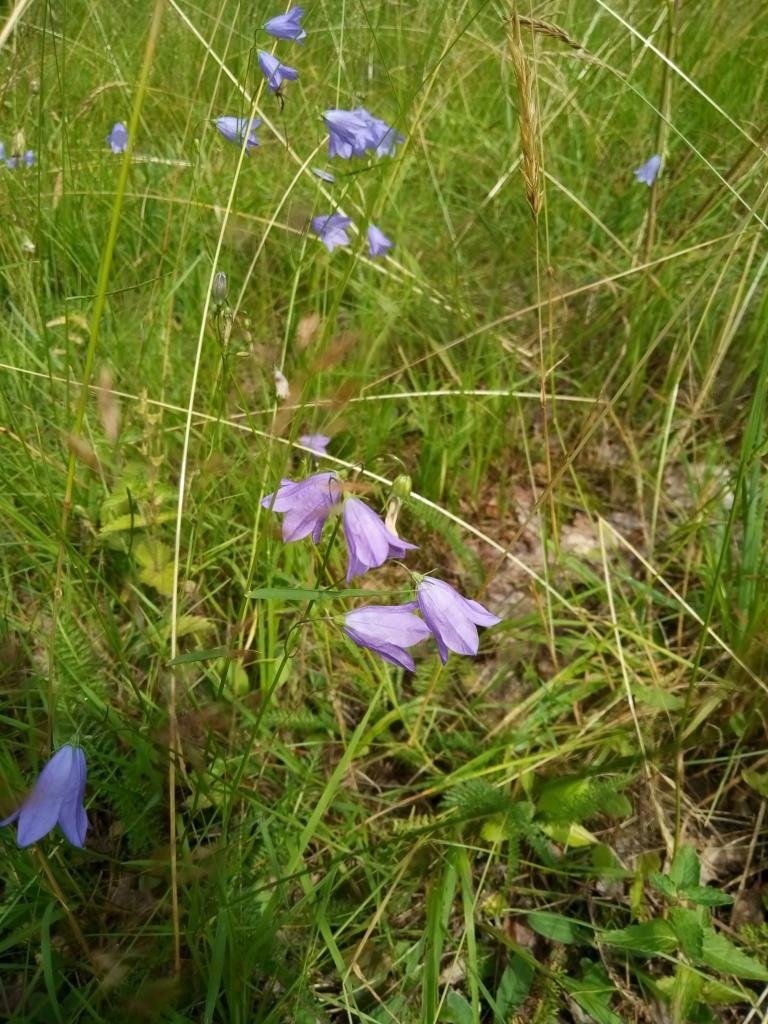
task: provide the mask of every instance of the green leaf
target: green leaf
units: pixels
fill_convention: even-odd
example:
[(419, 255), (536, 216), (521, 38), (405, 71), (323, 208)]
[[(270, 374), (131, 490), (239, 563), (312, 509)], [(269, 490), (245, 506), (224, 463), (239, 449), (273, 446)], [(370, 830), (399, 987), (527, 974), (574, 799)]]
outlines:
[(742, 951), (722, 935), (709, 928), (704, 930), (700, 962), (716, 970), (743, 978), (760, 981), (768, 981), (768, 968)]
[(701, 906), (724, 906), (732, 904), (734, 901), (733, 897), (714, 888), (709, 886), (697, 886), (688, 887), (681, 889), (679, 895), (689, 901)]
[(701, 975), (683, 963), (679, 963), (676, 968), (671, 994), (672, 1012), (674, 1024), (684, 1024), (689, 1018), (690, 1012), (699, 998), (704, 980)]
[(607, 945), (641, 955), (651, 956), (656, 955), (671, 955), (678, 949), (678, 939), (670, 923), (662, 919), (658, 918), (643, 923), (629, 926), (623, 929), (605, 931), (600, 934), (601, 941)]
[(663, 874), (655, 871), (649, 874), (648, 879), (654, 887), (668, 899), (673, 900), (677, 898), (677, 888), (668, 875)]
[(617, 993), (616, 988), (600, 965), (583, 959), (584, 972), (580, 980), (564, 976), (560, 979), (563, 987), (596, 1024), (624, 1024), (624, 1020), (610, 1009), (610, 1002)]
[(669, 914), (669, 920), (679, 940), (681, 949), (686, 956), (693, 960), (700, 959), (702, 951), (703, 934), (704, 930), (697, 917), (696, 912), (686, 908), (677, 906), (670, 909)]
[(444, 1008), (440, 1015), (440, 1020), (454, 1024), (473, 1024), (475, 1019), (471, 1005), (465, 997), (456, 990), (450, 990), (446, 996)]
[(674, 857), (669, 874), (671, 879), (678, 888), (698, 885), (700, 878), (700, 867), (697, 855), (693, 847), (687, 844), (680, 846)]
[(545, 911), (535, 911), (528, 914), (527, 921), (532, 929), (545, 937), (557, 942), (566, 944), (584, 942), (585, 940), (584, 931), (580, 924), (563, 915)]
[(768, 799), (768, 773), (759, 773), (753, 770), (744, 769), (741, 774), (744, 782), (764, 799)]
[(496, 995), (494, 1017), (496, 1024), (507, 1024), (512, 1011), (518, 1008), (528, 996), (535, 974), (534, 966), (517, 954), (513, 954), (502, 975)]

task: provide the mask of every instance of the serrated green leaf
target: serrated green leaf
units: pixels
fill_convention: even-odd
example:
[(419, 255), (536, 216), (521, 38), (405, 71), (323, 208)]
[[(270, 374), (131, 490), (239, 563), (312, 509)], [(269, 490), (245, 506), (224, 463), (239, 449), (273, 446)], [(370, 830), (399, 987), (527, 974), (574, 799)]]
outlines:
[(698, 857), (693, 847), (687, 844), (680, 846), (675, 855), (669, 872), (669, 876), (678, 889), (685, 887), (698, 885), (700, 877), (700, 867)]
[[(148, 525), (148, 519), (142, 515), (125, 514), (117, 517), (101, 527), (99, 533), (102, 536), (144, 528)], [(176, 513), (169, 510), (165, 512), (157, 512), (152, 517), (152, 524), (159, 524), (175, 520)]]
[(623, 949), (629, 952), (647, 956), (660, 955), (670, 955), (678, 949), (678, 939), (670, 923), (659, 918), (639, 924), (631, 925), (623, 929), (605, 931), (599, 934), (602, 942), (615, 948)]
[(759, 981), (768, 981), (768, 968), (755, 959), (745, 953), (722, 935), (707, 927), (704, 931), (700, 962), (716, 970), (742, 978)]
[(688, 887), (681, 889), (679, 895), (689, 901), (701, 906), (724, 906), (732, 904), (734, 901), (733, 897), (714, 888), (709, 886), (697, 886)]
[(683, 907), (676, 906), (669, 909), (669, 921), (677, 936), (683, 953), (692, 960), (700, 959), (702, 953), (703, 929), (694, 911)]
[(668, 875), (663, 874), (655, 871), (648, 874), (648, 879), (653, 886), (668, 899), (672, 900), (677, 898), (677, 888)]
[(527, 915), (527, 921), (530, 927), (539, 934), (554, 941), (566, 944), (585, 942), (584, 928), (577, 922), (563, 915), (546, 911), (533, 911)]

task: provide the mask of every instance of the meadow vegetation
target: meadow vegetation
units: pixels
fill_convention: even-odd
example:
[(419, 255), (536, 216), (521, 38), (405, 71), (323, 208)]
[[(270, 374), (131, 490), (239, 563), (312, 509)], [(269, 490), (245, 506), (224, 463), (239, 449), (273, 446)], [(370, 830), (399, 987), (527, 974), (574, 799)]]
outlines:
[[(34, 165), (0, 166), (0, 691), (0, 815), (15, 810), (54, 751), (79, 745), (87, 761), (87, 841), (79, 850), (57, 830), (21, 849), (14, 825), (0, 830), (0, 1017), (17, 1022), (492, 1022), (496, 1024), (706, 1024), (763, 1021), (768, 1007), (766, 659), (766, 404), (768, 389), (767, 21), (761, 4), (668, 0), (305, 0), (303, 42), (272, 39), (261, 26), (280, 10), (260, 0), (8, 0), (0, 4), (0, 138), (7, 156), (34, 151)], [(412, 599), (409, 570), (436, 575), (504, 620), (481, 632), (478, 657), (438, 657), (433, 643), (411, 648), (416, 672), (403, 671), (355, 644), (340, 628), (350, 608)], [(319, 470), (335, 470), (351, 492), (382, 515), (399, 499), (398, 533), (420, 547), (348, 583), (340, 518), (332, 513), (321, 540), (286, 543), (265, 495)], [(364, 107), (406, 137), (393, 154), (328, 159), (324, 110)], [(328, 252), (310, 222), (341, 210), (352, 219), (348, 244)], [(261, 48), (299, 71), (277, 96), (268, 89), (256, 57)], [(263, 119), (249, 152), (216, 129), (219, 116)], [(395, 245), (374, 259), (364, 236), (375, 223)], [(652, 186), (631, 173), (656, 153), (663, 159)], [(298, 438), (328, 434), (328, 457), (317, 459)], [(128, 128), (124, 153), (106, 141), (117, 121)]]

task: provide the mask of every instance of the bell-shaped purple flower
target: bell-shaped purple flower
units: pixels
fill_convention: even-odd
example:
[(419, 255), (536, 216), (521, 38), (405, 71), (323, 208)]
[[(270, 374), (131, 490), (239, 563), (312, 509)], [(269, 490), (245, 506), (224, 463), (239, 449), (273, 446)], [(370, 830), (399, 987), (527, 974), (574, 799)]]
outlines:
[(33, 150), (27, 150), (23, 155), (22, 159), (25, 166), (30, 167), (34, 166), (35, 162), (35, 155)]
[(17, 811), (0, 822), (0, 827), (10, 824), (18, 819), (17, 840), (18, 847), (25, 847), (37, 842), (58, 824), (69, 842), (78, 847), (83, 847), (88, 826), (88, 820), (83, 804), (87, 772), (84, 753), (80, 748), (65, 744), (54, 755), (42, 770), (32, 790)]
[(461, 655), (477, 655), (479, 640), (476, 626), (493, 626), (502, 620), (491, 613), (478, 602), (464, 597), (447, 583), (430, 577), (423, 577), (416, 590), (416, 602), (420, 611), (436, 640), (441, 660), (446, 664), (449, 649)]
[(312, 229), (318, 236), (329, 252), (333, 252), (335, 247), (349, 246), (350, 242), (346, 229), (351, 222), (351, 218), (335, 213), (327, 216), (317, 216), (312, 219)]
[(301, 26), (300, 21), (304, 14), (304, 10), (297, 6), (291, 8), (288, 12), (282, 15), (278, 15), (268, 20), (264, 26), (265, 31), (276, 38), (300, 42), (306, 37), (307, 33)]
[(329, 145), (328, 154), (330, 159), (338, 155), (344, 159), (349, 159), (353, 156), (363, 156), (366, 150), (372, 147), (375, 142), (375, 137), (372, 133), (368, 118), (364, 116), (365, 112), (336, 109), (326, 110), (323, 116), (329, 135)]
[(0, 143), (0, 163), (4, 162), (5, 160), (5, 146), (1, 141)]
[(644, 183), (649, 187), (652, 186), (659, 172), (661, 164), (661, 155), (653, 155), (643, 164), (633, 171), (637, 181)]
[(322, 530), (328, 517), (341, 498), (341, 490), (335, 472), (323, 472), (311, 476), (302, 481), (294, 482), (284, 479), (275, 493), (267, 496), (261, 500), (262, 507), (285, 514), (282, 525), (282, 535), (284, 542), (289, 543), (303, 538), (311, 534), (314, 542), (319, 543)]
[(395, 146), (404, 141), (405, 137), (381, 119), (373, 116), (363, 107), (355, 109), (354, 113), (360, 116), (367, 125), (369, 140), (369, 148), (375, 150), (377, 157), (385, 155), (391, 156), (395, 154)]
[(9, 156), (6, 161), (6, 167), (11, 170), (15, 170), (19, 167), (20, 159), (18, 153), (14, 153)]
[(299, 436), (299, 441), (304, 447), (308, 448), (317, 455), (323, 456), (327, 454), (326, 449), (331, 440), (331, 437), (323, 434), (307, 434)]
[(375, 225), (370, 224), (367, 230), (367, 237), (369, 245), (369, 253), (372, 258), (385, 255), (389, 249), (394, 248), (394, 243)]
[(273, 55), (265, 51), (258, 51), (258, 63), (267, 81), (268, 87), (272, 92), (277, 92), (284, 80), (294, 80), (298, 79), (298, 71), (295, 69), (282, 63)]
[(344, 617), (344, 631), (358, 646), (372, 650), (385, 660), (410, 671), (416, 670), (413, 659), (406, 649), (428, 638), (431, 632), (426, 624), (413, 613), (417, 606), (415, 602), (396, 606), (365, 606), (350, 612)]
[(261, 123), (261, 119), (255, 118), (251, 121), (249, 131), (247, 119), (230, 116), (219, 116), (215, 121), (217, 128), (227, 141), (242, 146), (244, 135), (248, 131), (246, 143), (246, 151), (249, 155), (251, 150), (259, 145), (255, 132)]
[(112, 129), (106, 140), (109, 144), (113, 154), (118, 154), (122, 153), (126, 150), (128, 143), (128, 134), (126, 126), (121, 121), (114, 124)]
[(362, 501), (356, 498), (349, 498), (344, 502), (343, 517), (343, 528), (348, 548), (349, 559), (346, 579), (347, 583), (355, 576), (365, 573), (368, 569), (380, 566), (390, 557), (403, 558), (408, 550), (416, 549), (417, 545), (403, 541), (387, 528), (379, 516)]

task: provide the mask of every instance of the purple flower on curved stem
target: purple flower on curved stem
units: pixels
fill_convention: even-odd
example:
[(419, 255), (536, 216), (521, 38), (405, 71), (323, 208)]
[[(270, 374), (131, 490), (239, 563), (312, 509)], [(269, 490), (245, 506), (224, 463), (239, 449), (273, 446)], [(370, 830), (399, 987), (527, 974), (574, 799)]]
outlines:
[(288, 12), (282, 15), (278, 15), (268, 20), (264, 26), (265, 31), (276, 38), (300, 42), (308, 35), (299, 22), (304, 14), (304, 10), (297, 6), (291, 8)]
[(387, 251), (395, 246), (394, 244), (376, 225), (370, 224), (367, 230), (367, 237), (369, 245), (369, 255), (373, 258), (380, 256), (386, 255)]
[(346, 246), (350, 244), (346, 229), (351, 222), (351, 218), (335, 213), (327, 216), (317, 216), (312, 219), (312, 229), (318, 236), (329, 252), (333, 252), (334, 248)]
[(369, 123), (366, 117), (359, 111), (350, 111), (338, 109), (332, 109), (325, 111), (323, 118), (329, 133), (329, 159), (338, 156), (348, 160), (353, 156), (362, 156), (374, 143)]
[(18, 819), (17, 840), (18, 847), (25, 847), (37, 842), (58, 824), (69, 842), (75, 846), (83, 848), (88, 822), (83, 803), (87, 772), (84, 752), (79, 748), (65, 744), (54, 755), (42, 770), (32, 790), (18, 810), (0, 822), (0, 827), (10, 824)]
[(113, 154), (118, 154), (122, 153), (126, 150), (128, 143), (128, 133), (125, 125), (121, 121), (114, 124), (112, 129), (106, 140), (109, 144)]
[(405, 141), (405, 137), (381, 119), (373, 116), (366, 109), (361, 107), (353, 111), (364, 119), (367, 125), (370, 141), (369, 148), (374, 149), (378, 158), (383, 155), (394, 156), (396, 145)]
[(341, 490), (335, 473), (331, 471), (315, 474), (302, 481), (294, 482), (284, 479), (277, 491), (260, 500), (263, 508), (285, 514), (282, 525), (282, 536), (285, 543), (301, 539), (311, 534), (314, 542), (319, 543), (322, 530), (328, 516), (341, 499)]
[(652, 186), (659, 172), (661, 164), (661, 155), (653, 155), (643, 164), (633, 171), (637, 181), (644, 183), (649, 187)]
[(426, 624), (413, 613), (417, 603), (412, 602), (398, 606), (365, 606), (350, 612), (345, 616), (344, 631), (358, 646), (369, 649), (378, 654), (385, 660), (410, 671), (416, 670), (413, 659), (406, 649), (430, 637), (430, 631)]
[(441, 660), (446, 664), (449, 650), (461, 655), (477, 655), (479, 640), (476, 626), (493, 626), (502, 620), (491, 613), (478, 602), (464, 597), (447, 583), (430, 577), (423, 577), (416, 590), (416, 602), (420, 611), (436, 640)]
[(268, 87), (272, 92), (277, 92), (284, 80), (294, 80), (298, 79), (298, 71), (295, 69), (280, 62), (276, 57), (265, 51), (258, 51), (258, 63), (267, 81)]
[[(219, 116), (215, 121), (217, 128), (226, 140), (237, 145), (242, 145), (244, 136), (248, 126), (247, 119), (230, 116)], [(262, 121), (255, 117), (251, 122), (246, 143), (246, 151), (248, 155), (259, 143), (255, 133)]]
[(389, 558), (403, 558), (408, 550), (416, 549), (417, 545), (403, 541), (388, 529), (379, 516), (362, 501), (356, 498), (349, 498), (344, 502), (343, 515), (343, 528), (348, 547), (349, 560), (346, 578), (347, 583), (355, 576), (365, 573), (368, 569), (378, 567)]

